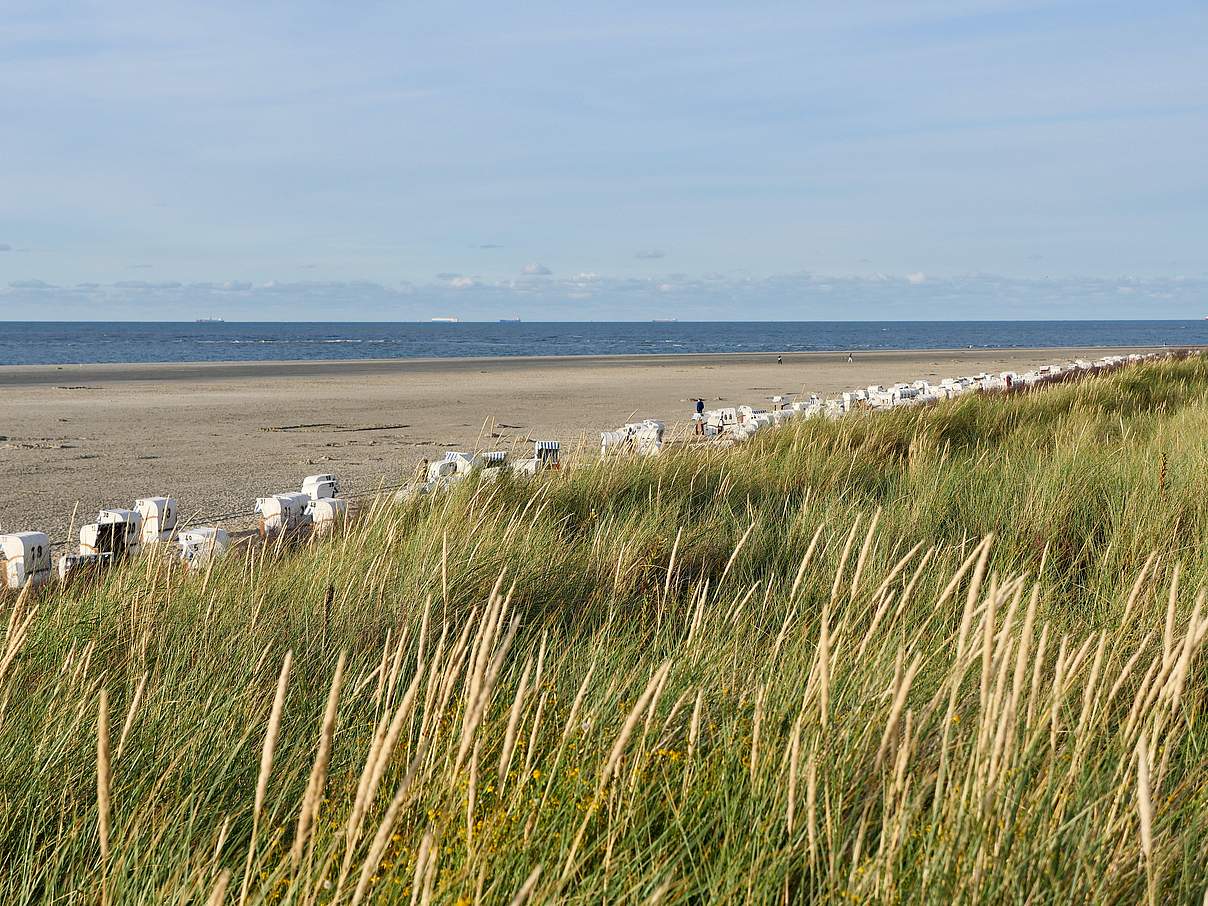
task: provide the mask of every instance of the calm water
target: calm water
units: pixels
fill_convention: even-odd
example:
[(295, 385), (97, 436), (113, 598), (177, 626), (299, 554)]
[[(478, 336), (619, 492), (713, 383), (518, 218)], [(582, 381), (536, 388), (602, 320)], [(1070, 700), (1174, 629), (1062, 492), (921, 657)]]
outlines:
[(218, 323), (89, 323), (0, 322), (0, 364), (47, 364), (499, 356), (830, 351), (935, 348), (991, 348), (1069, 346), (1208, 345), (1208, 321), (926, 322), (680, 322), (664, 323)]

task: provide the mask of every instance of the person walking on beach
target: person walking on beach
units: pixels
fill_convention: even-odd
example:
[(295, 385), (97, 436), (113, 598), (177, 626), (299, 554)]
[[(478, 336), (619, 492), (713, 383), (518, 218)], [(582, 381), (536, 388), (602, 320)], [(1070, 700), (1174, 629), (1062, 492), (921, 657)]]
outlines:
[(704, 435), (704, 402), (702, 397), (695, 400), (695, 433), (699, 435)]
[(850, 351), (847, 356), (847, 362), (851, 364), (854, 360), (853, 354)]
[(777, 355), (777, 364), (783, 364), (783, 359), (781, 355)]

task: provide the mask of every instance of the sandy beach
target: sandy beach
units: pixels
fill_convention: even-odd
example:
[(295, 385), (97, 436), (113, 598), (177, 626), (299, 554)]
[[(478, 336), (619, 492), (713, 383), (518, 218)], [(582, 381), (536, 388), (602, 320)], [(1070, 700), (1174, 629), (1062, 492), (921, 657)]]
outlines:
[(596, 433), (637, 417), (656, 417), (682, 429), (690, 414), (692, 397), (703, 396), (708, 407), (765, 403), (776, 394), (829, 393), (870, 384), (1016, 369), (1127, 350), (1042, 349), (875, 352), (858, 355), (853, 363), (834, 353), (791, 354), (779, 365), (774, 355), (707, 355), (119, 365), (13, 366), (0, 368), (0, 458), (4, 479), (0, 503), (0, 531), (42, 530), (57, 540), (66, 536), (75, 509), (77, 527), (103, 506), (129, 506), (137, 496), (176, 496), (186, 516), (250, 511), (256, 496), (296, 489), (305, 475), (320, 471), (338, 474), (346, 492), (370, 491), (413, 475), (421, 458), (440, 458), (447, 449), (520, 449), (532, 439), (560, 439), (565, 450), (598, 444)]

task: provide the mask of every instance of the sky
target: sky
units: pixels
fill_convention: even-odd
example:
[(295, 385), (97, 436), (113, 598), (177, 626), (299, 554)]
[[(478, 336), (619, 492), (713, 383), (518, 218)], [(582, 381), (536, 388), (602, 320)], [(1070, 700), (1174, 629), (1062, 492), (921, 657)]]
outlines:
[(856, 0), (845, 2), (618, 2), (440, 3), (0, 0), (0, 319), (410, 320), (441, 316), (564, 320), (668, 317), (714, 319), (1202, 317), (1208, 314), (1208, 8), (1203, 2)]

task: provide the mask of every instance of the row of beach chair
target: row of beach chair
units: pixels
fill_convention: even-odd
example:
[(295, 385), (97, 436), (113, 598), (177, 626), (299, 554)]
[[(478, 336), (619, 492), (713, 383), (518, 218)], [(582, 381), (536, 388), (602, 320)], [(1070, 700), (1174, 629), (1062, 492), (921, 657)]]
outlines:
[(1024, 390), (1145, 361), (1158, 357), (1159, 353), (1110, 355), (1094, 361), (1080, 359), (1070, 363), (1046, 365), (1026, 372), (1006, 371), (995, 374), (983, 373), (931, 383), (925, 380), (883, 386), (875, 385), (842, 392), (826, 400), (814, 394), (791, 402), (779, 396), (772, 398), (773, 409), (755, 408), (747, 405), (710, 410), (703, 414), (703, 432), (707, 438), (729, 443), (745, 441), (760, 431), (798, 417), (839, 418), (853, 411), (881, 411), (930, 404), (977, 392), (1011, 392)]

